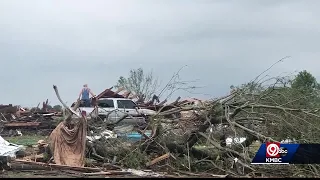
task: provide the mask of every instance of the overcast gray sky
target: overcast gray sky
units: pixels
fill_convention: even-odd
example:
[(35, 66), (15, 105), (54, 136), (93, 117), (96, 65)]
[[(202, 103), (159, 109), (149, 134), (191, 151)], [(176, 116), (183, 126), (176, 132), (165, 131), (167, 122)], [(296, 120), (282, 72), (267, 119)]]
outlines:
[(270, 71), (271, 75), (278, 75), (282, 73), (288, 73), (305, 69), (311, 72), (318, 78), (320, 77), (320, 48), (320, 1), (316, 0), (159, 0), (155, 1), (145, 0), (0, 0), (0, 46), (1, 74), (0, 103), (5, 104), (12, 103), (27, 106), (34, 106), (48, 98), (54, 106), (58, 101), (51, 86), (54, 84), (58, 85), (62, 98), (69, 103), (76, 99), (83, 84), (87, 82), (96, 94), (115, 84), (119, 76), (128, 74), (130, 69), (141, 67), (146, 71), (152, 71), (165, 84), (177, 70), (183, 66), (188, 65), (180, 74), (182, 80), (192, 80), (199, 79), (195, 85), (204, 87), (195, 91), (200, 94), (189, 94), (185, 91), (175, 95), (191, 96), (201, 98), (217, 97), (226, 94), (232, 84), (237, 85), (249, 81), (276, 61), (286, 56), (293, 57), (279, 64)]

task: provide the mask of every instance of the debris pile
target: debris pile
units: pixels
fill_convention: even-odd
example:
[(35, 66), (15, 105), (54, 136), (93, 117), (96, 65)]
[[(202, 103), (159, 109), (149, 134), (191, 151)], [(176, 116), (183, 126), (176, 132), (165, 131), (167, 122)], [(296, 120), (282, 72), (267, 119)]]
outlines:
[[(310, 109), (303, 109), (290, 98), (303, 95), (292, 89), (284, 88), (269, 87), (257, 90), (257, 84), (250, 84), (232, 92), (227, 96), (208, 101), (203, 101), (196, 99), (177, 100), (171, 103), (163, 102), (163, 105), (155, 95), (151, 102), (144, 102), (140, 99), (136, 100), (140, 109), (148, 109), (156, 112), (150, 115), (145, 128), (138, 128), (133, 125), (118, 125), (119, 120), (111, 125), (99, 119), (87, 119), (86, 112), (78, 111), (81, 101), (75, 102), (71, 108), (63, 103), (55, 85), (54, 89), (59, 100), (66, 110), (66, 114), (47, 140), (38, 142), (36, 152), (26, 159), (10, 159), (10, 167), (2, 167), (8, 170), (26, 170), (26, 164), (33, 170), (53, 170), (65, 173), (69, 176), (84, 177), (90, 176), (101, 177), (129, 176), (146, 177), (216, 177), (224, 178), (231, 177), (283, 177), (318, 177), (319, 166), (310, 165), (288, 166), (273, 166), (271, 175), (269, 166), (252, 166), (251, 162), (261, 142), (270, 141), (279, 142), (290, 137), (299, 143), (307, 141), (315, 143), (319, 142), (311, 132), (316, 132), (319, 127), (319, 111), (314, 110), (310, 104)], [(121, 88), (114, 93), (110, 88), (96, 98), (110, 97), (117, 98), (128, 98), (135, 99), (128, 92), (120, 95)], [(303, 118), (304, 126), (300, 125)]]
[(56, 120), (62, 117), (62, 113), (55, 111), (48, 111), (46, 108), (48, 101), (47, 99), (46, 103), (43, 103), (43, 109), (36, 108), (30, 110), (26, 108), (22, 108), (18, 106), (13, 106), (12, 104), (6, 105), (0, 105), (0, 132), (1, 136), (10, 136), (21, 135), (27, 133), (35, 133), (39, 130), (45, 134), (50, 133), (55, 127), (57, 123)]

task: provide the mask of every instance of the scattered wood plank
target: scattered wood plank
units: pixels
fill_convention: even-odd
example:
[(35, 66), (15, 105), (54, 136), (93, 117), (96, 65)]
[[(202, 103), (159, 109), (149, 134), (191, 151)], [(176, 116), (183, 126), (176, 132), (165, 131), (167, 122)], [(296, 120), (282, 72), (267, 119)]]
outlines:
[(62, 169), (78, 171), (83, 172), (101, 172), (101, 169), (99, 168), (83, 167), (79, 167), (63, 165), (51, 164), (36, 162), (21, 160), (16, 160), (13, 162), (18, 163), (25, 164), (36, 165), (44, 167), (50, 169)]
[(169, 158), (170, 157), (170, 153), (167, 153), (163, 155), (154, 159), (150, 162), (146, 163), (147, 168), (148, 167), (153, 165), (161, 161)]
[(36, 127), (40, 125), (42, 123), (40, 122), (10, 122), (3, 125), (6, 127)]
[(15, 162), (13, 162), (15, 161), (11, 162), (9, 167), (7, 169), (15, 171), (20, 171), (18, 172), (27, 171), (52, 171), (52, 169), (50, 169), (50, 167), (41, 166), (37, 165), (27, 164)]

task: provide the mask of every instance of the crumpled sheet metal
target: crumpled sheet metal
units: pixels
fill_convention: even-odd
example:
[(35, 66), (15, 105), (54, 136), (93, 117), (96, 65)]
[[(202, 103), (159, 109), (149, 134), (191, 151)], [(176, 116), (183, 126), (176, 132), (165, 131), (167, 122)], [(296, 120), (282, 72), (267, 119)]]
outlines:
[(20, 151), (21, 150), (25, 148), (21, 145), (18, 145), (10, 143), (9, 142), (5, 140), (0, 136), (0, 155), (3, 156), (8, 156), (14, 158), (16, 157), (16, 152)]

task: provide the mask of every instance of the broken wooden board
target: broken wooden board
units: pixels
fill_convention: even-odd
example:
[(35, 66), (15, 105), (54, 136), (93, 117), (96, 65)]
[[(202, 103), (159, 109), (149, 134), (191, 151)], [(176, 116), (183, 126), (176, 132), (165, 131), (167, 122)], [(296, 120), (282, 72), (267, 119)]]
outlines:
[(60, 165), (48, 163), (34, 162), (31, 161), (19, 160), (18, 159), (14, 161), (11, 163), (24, 164), (34, 165), (49, 169), (62, 169), (78, 171), (83, 172), (100, 172), (103, 170), (99, 168), (85, 167), (79, 167), (63, 165)]
[(4, 124), (4, 127), (36, 127), (40, 125), (42, 123), (40, 122), (12, 122)]
[(170, 153), (167, 153), (163, 155), (159, 157), (158, 157), (147, 163), (146, 164), (147, 167), (151, 166), (159, 162), (169, 158), (170, 157)]

